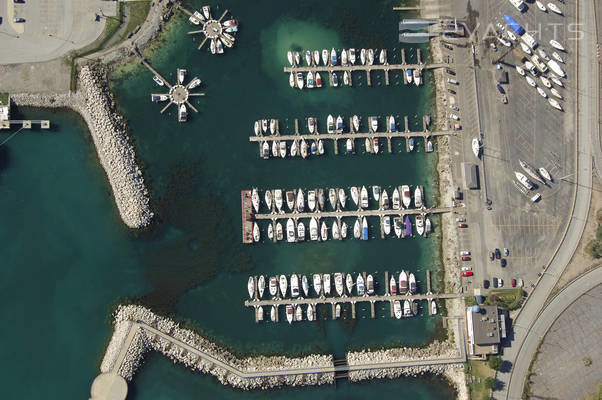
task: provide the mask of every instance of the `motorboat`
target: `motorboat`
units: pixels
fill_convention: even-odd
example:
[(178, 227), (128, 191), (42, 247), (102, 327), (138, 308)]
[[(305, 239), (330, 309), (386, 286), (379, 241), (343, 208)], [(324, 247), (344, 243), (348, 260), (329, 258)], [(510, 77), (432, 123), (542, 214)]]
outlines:
[(406, 272), (407, 271), (402, 270), (400, 273), (399, 278), (399, 290), (400, 294), (404, 294), (408, 292), (409, 288), (408, 281), (408, 276)]
[(185, 104), (181, 104), (178, 109), (178, 118), (179, 122), (185, 122), (187, 119), (187, 110)]
[(379, 139), (375, 137), (375, 138), (372, 139), (372, 149), (374, 154), (378, 154), (379, 152)]
[(348, 64), (348, 60), (347, 53), (345, 49), (344, 48), (341, 52), (341, 63), (342, 65), (346, 65)]
[(343, 118), (339, 115), (340, 116), (337, 116), (335, 128), (336, 133), (342, 133), (344, 128)]
[(481, 150), (481, 145), (479, 140), (476, 136), (472, 141), (472, 150), (475, 157), (480, 158)]
[(354, 226), (354, 238), (359, 239), (361, 236), (361, 224), (359, 218), (355, 221)]
[(354, 151), (354, 141), (350, 138), (349, 137), (346, 141), (346, 153), (349, 154), (353, 153)]
[(394, 314), (397, 319), (401, 319), (402, 315), (402, 311), (400, 301), (398, 300), (396, 300), (393, 302)]
[(317, 241), (319, 237), (318, 228), (318, 222), (316, 218), (313, 216), (310, 220), (310, 240), (313, 241)]
[(299, 296), (300, 292), (299, 291), (299, 280), (298, 275), (294, 274), (292, 274), (290, 278), (291, 292), (291, 297), (295, 298)]
[(287, 53), (287, 58), (290, 65), (293, 66), (294, 64), (293, 54), (292, 51), (289, 50)]
[(371, 116), (370, 119), (370, 125), (372, 132), (377, 132), (378, 128), (378, 120), (376, 116)]
[(295, 308), (295, 320), (298, 321), (302, 321), (303, 317), (303, 314), (302, 309), (300, 305), (297, 305)]
[(390, 216), (387, 216), (383, 217), (383, 228), (385, 235), (389, 235), (391, 231), (391, 223)]
[(394, 276), (392, 275), (390, 279), (389, 286), (391, 296), (392, 295), (396, 295), (397, 293), (397, 286), (396, 281)]
[(540, 0), (536, 0), (535, 2), (537, 6), (541, 11), (546, 12), (547, 12), (547, 8), (545, 6)]
[(316, 192), (315, 190), (311, 190), (309, 191), (308, 192), (308, 206), (309, 210), (313, 212), (314, 211), (316, 210)]
[(316, 133), (315, 132), (316, 121), (314, 117), (309, 117), (307, 120), (307, 124), (309, 132), (312, 134)]
[(402, 185), (401, 190), (403, 204), (406, 209), (410, 207), (411, 201), (411, 193), (409, 185)]
[(366, 217), (362, 217), (362, 240), (368, 240), (369, 236), (368, 235), (368, 226), (367, 219)]
[(303, 222), (301, 221), (300, 220), (297, 226), (297, 237), (298, 241), (304, 241), (305, 239), (305, 226)]
[(337, 75), (333, 70), (332, 75), (332, 81), (333, 87), (338, 87), (338, 77)]
[(297, 192), (296, 203), (297, 209), (299, 212), (303, 212), (305, 208), (305, 199), (303, 190), (300, 188)]
[(276, 307), (274, 304), (271, 308), (270, 315), (271, 317), (271, 321), (274, 322), (276, 321), (277, 311)]
[(307, 276), (303, 275), (301, 278), (301, 287), (303, 290), (303, 294), (305, 297), (309, 296), (309, 283), (307, 279)]
[(415, 189), (414, 194), (414, 202), (415, 208), (422, 208), (423, 204), (423, 199), (422, 186), (418, 185)]
[(279, 286), (282, 299), (286, 297), (288, 283), (287, 279), (285, 275), (280, 275), (279, 282)]
[(330, 113), (327, 118), (327, 133), (331, 134), (335, 132), (334, 118)]
[(307, 50), (306, 50), (305, 54), (305, 58), (307, 66), (311, 66), (312, 64), (312, 56), (311, 51)]
[(328, 228), (325, 222), (323, 221), (321, 225), (321, 239), (322, 241), (326, 241), (328, 238)]
[(513, 41), (517, 41), (518, 39), (516, 35), (510, 30), (506, 30), (506, 33), (509, 39)]
[(407, 69), (406, 72), (406, 79), (408, 84), (411, 84), (413, 80), (413, 70), (411, 69)]
[(296, 50), (293, 54), (295, 62), (296, 65), (300, 65), (301, 60), (299, 52), (296, 52)]
[(525, 161), (519, 160), (519, 163), (521, 167), (529, 176), (535, 180), (545, 184), (545, 182), (538, 174), (536, 169), (535, 169)]
[(541, 88), (540, 87), (536, 87), (537, 91), (543, 98), (547, 98), (548, 96), (546, 92)]
[(387, 54), (386, 49), (381, 49), (380, 53), (379, 54), (379, 60), (380, 64), (384, 64), (383, 65), (387, 63)]
[(550, 40), (549, 42), (551, 46), (558, 50), (563, 51), (565, 51), (564, 45), (563, 47), (558, 41), (554, 40)]
[(418, 234), (422, 236), (423, 234), (424, 236), (424, 216), (421, 214), (417, 214), (416, 217), (415, 222), (416, 220), (416, 229)]
[(252, 300), (253, 299), (255, 290), (255, 283), (253, 275), (248, 278), (248, 290), (249, 296)]
[(548, 101), (553, 107), (561, 111), (563, 111), (562, 107), (561, 106), (558, 102), (558, 101), (552, 98), (549, 98)]
[(564, 60), (563, 59), (558, 52), (553, 52), (552, 54), (553, 58), (557, 60), (558, 62), (563, 63), (564, 63)]
[(334, 274), (335, 289), (338, 295), (341, 296), (344, 294), (343, 278), (342, 273), (338, 272)]
[(281, 223), (279, 222), (277, 222), (276, 227), (276, 239), (279, 241), (283, 240), (283, 228)]
[(415, 294), (417, 291), (416, 279), (414, 274), (410, 272), (409, 277), (409, 290), (410, 294)]
[(275, 134), (276, 130), (276, 126), (277, 122), (276, 119), (270, 119), (269, 127), (271, 135)]
[(536, 87), (536, 83), (534, 79), (529, 76), (526, 76), (526, 79), (529, 85), (533, 87)]
[(349, 86), (350, 84), (350, 78), (349, 73), (348, 71), (344, 71), (343, 77), (343, 81), (344, 85)]
[(433, 144), (431, 140), (429, 140), (427, 141), (426, 152), (433, 152), (434, 149)]
[(190, 82), (189, 82), (187, 86), (188, 90), (189, 90), (193, 89), (197, 87), (201, 84), (201, 80), (199, 78), (195, 78)]
[(365, 65), (366, 61), (366, 51), (365, 49), (361, 49), (360, 54), (360, 61), (362, 65)]
[(328, 50), (324, 49), (323, 49), (321, 54), (322, 56), (322, 61), (324, 65), (328, 65), (329, 63), (329, 54)]
[(401, 207), (400, 194), (398, 188), (396, 187), (393, 192), (392, 197), (392, 208), (395, 210), (399, 210)]
[(224, 50), (222, 40), (218, 39), (215, 39), (216, 47), (216, 53), (219, 54), (223, 54), (224, 52)]
[(318, 154), (318, 148), (317, 141), (315, 140), (311, 142), (311, 144), (310, 151), (312, 155), (314, 155)]
[(431, 313), (432, 315), (436, 315), (437, 313), (437, 305), (435, 301), (433, 300), (430, 301), (431, 305)]
[(380, 208), (384, 210), (388, 209), (389, 207), (389, 199), (387, 191), (383, 189), (383, 191), (381, 195)]
[(368, 49), (367, 52), (367, 60), (366, 60), (368, 65), (373, 65), (374, 61), (374, 50), (372, 49)]
[(539, 172), (542, 177), (551, 182), (553, 181), (551, 176), (547, 170), (543, 167), (541, 167), (540, 169), (539, 167)]
[(309, 71), (307, 75), (307, 85), (306, 83), (307, 88), (314, 88), (315, 85), (313, 72), (311, 71)]
[(521, 49), (528, 55), (532, 55), (532, 52), (529, 46), (523, 42), (520, 42)]
[(403, 231), (403, 223), (401, 217), (394, 217), (393, 220), (393, 225), (395, 234), (399, 239), (402, 235)]
[(409, 237), (413, 235), (412, 229), (412, 225), (410, 219), (408, 215), (405, 215), (404, 223), (405, 225), (405, 230), (403, 233), (404, 237)]
[(332, 236), (334, 240), (339, 240), (340, 238), (340, 232), (337, 219), (332, 222)]
[(202, 13), (198, 11), (194, 11), (193, 14), (194, 17), (201, 22), (205, 21), (205, 19), (206, 19)]
[(327, 296), (331, 294), (331, 279), (330, 274), (323, 274), (322, 279), (324, 294), (325, 295)]
[(298, 153), (299, 147), (298, 142), (295, 140), (294, 140), (291, 145), (291, 148), (290, 153), (291, 157), (296, 157)]
[(360, 193), (360, 204), (361, 208), (366, 209), (369, 207), (369, 197), (367, 188), (364, 186), (362, 186)]
[(551, 2), (550, 1), (547, 5), (548, 8), (553, 12), (559, 15), (563, 15), (563, 13), (557, 5)]
[(316, 72), (315, 77), (315, 81), (317, 89), (322, 87), (322, 79), (320, 74), (318, 73), (320, 72)]
[(267, 234), (269, 239), (272, 240), (274, 236), (274, 232), (273, 225), (271, 224), (269, 224)]
[(273, 276), (271, 276), (269, 282), (269, 290), (270, 296), (276, 296), (276, 295), (278, 291), (278, 281), (277, 277)]
[(251, 199), (253, 207), (256, 213), (259, 213), (260, 201), (258, 190), (257, 188), (253, 188), (252, 190)]
[(278, 212), (281, 212), (282, 211), (283, 201), (282, 193), (282, 189), (275, 189), (274, 192), (274, 201)]
[(151, 94), (151, 101), (156, 102), (163, 102), (168, 100), (170, 96), (162, 94), (159, 95)]
[(345, 221), (341, 224), (341, 228), (340, 233), (342, 239), (346, 239), (348, 235), (348, 226)]
[(292, 243), (296, 242), (296, 233), (295, 224), (294, 222), (290, 217), (287, 221), (287, 242)]
[(320, 52), (318, 50), (314, 50), (313, 53), (313, 59), (315, 66), (318, 66), (320, 62)]
[(368, 295), (370, 295), (374, 294), (374, 280), (372, 275), (370, 273), (367, 277), (366, 282), (366, 291)]
[(313, 287), (316, 294), (316, 295), (321, 296), (322, 294), (322, 286), (321, 275), (319, 274), (313, 274), (312, 278), (313, 280)]
[(294, 313), (293, 306), (289, 304), (290, 305), (286, 305), (286, 317), (289, 324), (291, 324), (294, 318)]
[(347, 293), (352, 294), (352, 291), (354, 284), (353, 278), (351, 274), (346, 274), (346, 285)]
[(159, 86), (164, 86), (164, 82), (163, 81), (159, 76), (155, 75), (153, 77), (153, 81)]
[(299, 89), (303, 89), (304, 85), (304, 81), (303, 74), (300, 72), (298, 72), (296, 76), (297, 82), (297, 86)]
[(390, 117), (389, 115), (388, 131), (391, 132), (396, 132), (396, 126), (395, 119), (393, 115), (391, 115)]
[(210, 6), (207, 5), (202, 7), (202, 11), (205, 18), (206, 19), (208, 20), (211, 19)]
[(355, 48), (351, 48), (348, 50), (349, 58), (349, 63), (352, 65), (354, 65), (356, 61), (356, 55)]
[(317, 197), (318, 205), (320, 210), (324, 209), (325, 205), (325, 196), (324, 189), (320, 188), (319, 188), (317, 193)]
[(227, 47), (232, 48), (235, 41), (235, 39), (233, 36), (226, 32), (222, 32), (222, 34), (220, 37), (221, 40)]
[(408, 141), (408, 147), (410, 151), (413, 151), (415, 146), (415, 142), (414, 138), (409, 138)]
[(301, 157), (304, 159), (307, 158), (308, 154), (308, 145), (305, 139), (301, 139), (300, 150)]
[(549, 60), (547, 64), (548, 66), (552, 71), (554, 73), (561, 78), (565, 78), (566, 77), (566, 73), (565, 72), (561, 67), (556, 60)]
[(373, 197), (377, 203), (380, 199), (380, 186), (374, 185), (373, 187), (372, 185), (372, 191)]
[(520, 76), (525, 76), (525, 71), (520, 66), (516, 65), (515, 67)]
[(355, 205), (358, 206), (359, 204), (359, 191), (357, 187), (353, 186), (350, 189), (351, 197)]
[(356, 281), (356, 292), (358, 296), (364, 296), (365, 294), (365, 284), (364, 279), (361, 273), (359, 273), (357, 278)]
[(420, 69), (414, 69), (413, 72), (413, 79), (414, 83), (416, 86), (420, 86), (422, 83), (422, 73)]
[(338, 197), (337, 192), (334, 188), (330, 188), (329, 191), (329, 202), (332, 209), (335, 210), (338, 202)]
[(430, 234), (432, 230), (432, 224), (430, 218), (427, 216), (425, 216), (425, 233), (424, 231), (425, 236), (429, 236), (427, 235)]
[(177, 76), (178, 84), (183, 84), (187, 70), (185, 69), (178, 68), (177, 71)]
[(339, 188), (338, 191), (338, 199), (341, 206), (341, 208), (343, 208), (344, 209), (346, 205), (347, 196), (344, 189), (343, 188)]
[(269, 123), (267, 119), (263, 119), (262, 121), (261, 119), (262, 127), (262, 132), (266, 134), (268, 129)]
[(542, 75), (540, 78), (545, 87), (550, 88), (552, 87), (550, 80), (549, 80), (544, 76)]
[(308, 321), (313, 321), (314, 319), (314, 310), (312, 304), (308, 304), (306, 313)]
[(540, 47), (537, 51), (541, 58), (545, 60), (545, 61), (549, 61), (550, 59), (546, 52), (541, 48)]
[(365, 140), (365, 149), (367, 153), (372, 153), (373, 151), (372, 144), (372, 140), (368, 137), (366, 137)]
[(335, 66), (336, 64), (337, 66), (337, 54), (335, 49), (333, 47), (330, 53), (330, 57), (331, 65)]
[(533, 189), (533, 187), (531, 183), (525, 175), (519, 172), (516, 172), (515, 170), (515, 175), (517, 179), (525, 188), (529, 190)]
[(360, 124), (359, 117), (356, 115), (355, 114), (352, 118), (352, 126), (355, 133), (359, 132), (359, 128)]
[(335, 319), (339, 319), (341, 316), (341, 308), (340, 304), (336, 304), (335, 309)]
[(404, 303), (403, 312), (406, 317), (412, 316), (411, 305), (410, 307), (410, 302), (409, 300), (405, 300)]

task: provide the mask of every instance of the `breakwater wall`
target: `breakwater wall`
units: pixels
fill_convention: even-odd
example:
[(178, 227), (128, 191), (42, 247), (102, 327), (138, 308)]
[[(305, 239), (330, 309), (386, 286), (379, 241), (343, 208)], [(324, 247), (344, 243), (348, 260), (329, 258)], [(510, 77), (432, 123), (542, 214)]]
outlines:
[(104, 72), (86, 66), (81, 69), (79, 76), (79, 89), (76, 93), (45, 94), (11, 94), (11, 98), (16, 105), (55, 108), (69, 108), (79, 113), (86, 122), (94, 143), (100, 162), (106, 173), (111, 186), (118, 210), (123, 221), (129, 228), (139, 228), (149, 225), (153, 217), (148, 191), (145, 185), (143, 175), (137, 164), (134, 149), (128, 137), (126, 124), (124, 118), (117, 112), (115, 102), (108, 87), (107, 78)]

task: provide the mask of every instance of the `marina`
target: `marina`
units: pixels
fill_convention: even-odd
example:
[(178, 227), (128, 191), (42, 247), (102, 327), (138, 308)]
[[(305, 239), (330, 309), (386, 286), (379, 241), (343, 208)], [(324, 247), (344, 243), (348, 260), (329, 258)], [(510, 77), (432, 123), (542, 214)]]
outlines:
[[(340, 120), (340, 129), (327, 122), (326, 133), (320, 133), (318, 119), (314, 117), (307, 117), (307, 133), (302, 133), (298, 119), (294, 120), (294, 134), (281, 134), (280, 129), (280, 124), (278, 120), (265, 120), (256, 121), (254, 129), (255, 136), (249, 136), (249, 141), (259, 143), (259, 154), (262, 159), (291, 156), (299, 156), (306, 158), (310, 155), (324, 155), (323, 146), (319, 141), (330, 140), (334, 141), (334, 154), (339, 155), (339, 140), (346, 143), (345, 154), (355, 154), (358, 148), (355, 141), (363, 139), (365, 144), (361, 145), (367, 153), (379, 154), (380, 150), (379, 140), (386, 140), (386, 148), (389, 153), (393, 152), (393, 139), (406, 139), (406, 152), (414, 151), (414, 138), (423, 138), (425, 152), (432, 152), (434, 148), (431, 138), (447, 135), (459, 135), (459, 130), (430, 131), (431, 119), (429, 115), (422, 116), (423, 131), (411, 131), (408, 115), (403, 117), (403, 129), (398, 129), (394, 116), (385, 116), (385, 130), (378, 131), (379, 117), (373, 116), (366, 118), (368, 132), (362, 132), (361, 118), (355, 115), (347, 120), (349, 124), (345, 126), (343, 118), (339, 116)], [(270, 129), (261, 130), (261, 125), (267, 127), (269, 122)], [(335, 120), (333, 116), (328, 115), (327, 121)], [(293, 148), (300, 150), (293, 153)], [(302, 150), (305, 145), (305, 154)], [(286, 150), (290, 147), (290, 151)]]
[[(313, 74), (317, 72), (327, 73), (330, 87), (336, 87), (346, 85), (353, 86), (352, 73), (356, 71), (360, 71), (365, 72), (367, 85), (372, 87), (371, 74), (372, 71), (383, 71), (385, 78), (385, 85), (390, 85), (389, 71), (403, 71), (404, 83), (409, 84), (414, 81), (414, 72), (421, 78), (414, 82), (418, 85), (422, 85), (422, 71), (448, 67), (449, 63), (423, 63), (421, 49), (416, 49), (417, 53), (417, 63), (413, 64), (406, 63), (406, 54), (405, 49), (401, 48), (401, 63), (397, 64), (388, 64), (386, 56), (378, 58), (381, 63), (355, 63), (346, 61), (346, 50), (342, 50), (340, 63), (334, 47), (329, 54), (334, 54), (334, 56), (322, 58), (323, 63), (322, 65), (313, 58), (305, 60), (307, 65), (301, 65), (299, 54), (298, 52), (291, 58), (289, 55), (289, 66), (284, 67), (284, 72), (298, 79), (290, 86), (303, 89), (305, 80), (302, 73)], [(346, 76), (347, 82), (339, 80), (337, 72), (342, 73)], [(329, 51), (324, 49), (323, 54)], [(311, 52), (307, 49), (304, 53)], [(373, 52), (373, 49), (367, 49)]]
[(238, 21), (234, 19), (223, 21), (228, 13), (226, 9), (216, 21), (212, 15), (210, 6), (206, 5), (201, 7), (201, 11), (190, 11), (178, 4), (179, 9), (189, 16), (189, 22), (196, 26), (200, 26), (201, 29), (187, 32), (190, 35), (203, 34), (204, 38), (196, 49), (200, 50), (208, 41), (210, 46), (210, 50), (212, 54), (223, 54), (225, 47), (232, 48), (235, 42), (235, 35), (238, 30)]

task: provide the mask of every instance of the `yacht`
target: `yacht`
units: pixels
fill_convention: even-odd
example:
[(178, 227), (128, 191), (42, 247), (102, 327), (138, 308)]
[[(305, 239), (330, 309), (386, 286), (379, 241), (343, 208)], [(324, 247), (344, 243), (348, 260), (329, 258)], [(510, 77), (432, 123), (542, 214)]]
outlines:
[(360, 54), (360, 60), (362, 65), (365, 65), (366, 61), (366, 51), (365, 49), (361, 49)]
[(369, 207), (369, 200), (367, 188), (364, 185), (361, 189), (360, 194), (360, 198), (361, 208), (366, 209)]
[(293, 306), (289, 304), (290, 305), (286, 305), (286, 317), (289, 324), (291, 324), (293, 320), (294, 316), (294, 313)]
[(337, 54), (335, 49), (333, 47), (330, 54), (331, 61), (331, 65), (335, 66), (336, 64), (337, 66)]
[(403, 223), (401, 217), (396, 216), (393, 220), (394, 230), (397, 237), (400, 238), (402, 234), (403, 230)]
[(274, 201), (277, 209), (279, 213), (282, 211), (283, 201), (282, 193), (282, 189), (275, 189), (274, 192)]
[(251, 275), (248, 279), (248, 290), (249, 296), (252, 300), (254, 296), (255, 286), (255, 282), (253, 277)]
[(327, 133), (331, 134), (334, 133), (335, 129), (334, 118), (333, 116), (329, 114), (327, 118)]
[(408, 292), (409, 288), (408, 281), (408, 277), (406, 271), (402, 270), (399, 275), (399, 290), (400, 294), (404, 294)]
[(350, 48), (348, 52), (349, 52), (349, 61), (351, 65), (354, 65), (356, 61), (356, 55), (355, 50), (354, 48)]
[(352, 122), (353, 128), (355, 133), (359, 132), (359, 117), (356, 115), (355, 114), (352, 118)]
[(295, 298), (299, 296), (299, 279), (297, 275), (296, 274), (292, 274), (290, 279), (291, 291), (291, 297)]
[(397, 285), (394, 276), (392, 275), (390, 279), (389, 286), (391, 296), (392, 295), (396, 295), (397, 293)]
[(375, 186), (377, 185), (373, 186), (372, 187), (372, 191), (373, 197), (377, 203), (380, 199), (380, 186)]
[(342, 208), (344, 209), (346, 205), (347, 196), (344, 189), (343, 188), (339, 188), (338, 191), (338, 197), (341, 207)]
[(365, 294), (365, 284), (364, 279), (361, 273), (359, 273), (357, 278), (356, 281), (356, 291), (358, 296), (364, 296)]
[(322, 292), (322, 285), (321, 278), (320, 274), (313, 274), (313, 285), (316, 295), (321, 296)]
[(359, 191), (357, 187), (353, 186), (350, 189), (351, 197), (355, 205), (358, 206), (359, 204)]
[(308, 321), (313, 321), (314, 319), (314, 312), (312, 304), (308, 304), (307, 309), (307, 317)]
[(256, 213), (259, 213), (260, 201), (260, 200), (257, 187), (252, 189), (251, 199), (253, 207)]
[(322, 51), (322, 59), (323, 63), (325, 66), (329, 64), (329, 54), (328, 50), (324, 49)]
[(295, 224), (294, 222), (290, 217), (287, 221), (287, 242), (292, 243), (296, 242), (296, 233)]
[(302, 309), (300, 305), (297, 305), (295, 308), (295, 320), (298, 321), (302, 321), (303, 317)]
[(187, 118), (187, 110), (185, 104), (181, 104), (178, 109), (178, 118), (179, 122), (186, 122)]
[(392, 195), (392, 208), (395, 210), (399, 210), (401, 207), (400, 196), (399, 191), (397, 187), (395, 187), (395, 188)]
[(409, 300), (405, 300), (404, 303), (404, 307), (403, 311), (405, 316), (412, 316), (412, 313)]
[(304, 241), (305, 239), (305, 226), (303, 222), (301, 221), (300, 220), (297, 226), (297, 237), (298, 241)]
[(411, 201), (411, 194), (410, 187), (407, 185), (402, 185), (401, 190), (403, 204), (406, 209), (410, 207)]
[(299, 89), (303, 89), (304, 85), (304, 81), (303, 74), (300, 72), (298, 72), (296, 76), (297, 80), (297, 85)]
[(402, 315), (401, 305), (399, 300), (395, 300), (393, 303), (394, 310), (394, 314), (397, 319), (401, 319)]
[(347, 292), (350, 296), (352, 293), (352, 291), (354, 284), (353, 278), (351, 274), (347, 274), (346, 277), (346, 286)]
[(276, 227), (276, 239), (279, 241), (283, 240), (283, 228), (281, 223), (279, 222), (277, 222)]
[(333, 210), (336, 210), (337, 203), (338, 201), (337, 192), (334, 188), (330, 188), (329, 191), (329, 201), (330, 205)]
[(323, 278), (323, 283), (324, 295), (326, 295), (327, 296), (331, 294), (331, 283), (330, 274), (323, 274), (322, 280)]
[(328, 228), (325, 222), (323, 221), (322, 220), (321, 229), (321, 239), (322, 241), (326, 241), (328, 238)]
[(476, 137), (472, 139), (472, 150), (475, 156), (475, 157), (480, 158), (481, 149), (481, 145), (479, 139)]
[(378, 120), (376, 116), (371, 116), (370, 119), (370, 124), (372, 131), (373, 132), (377, 132), (378, 128)]
[(309, 191), (308, 192), (308, 204), (309, 210), (313, 212), (314, 211), (316, 210), (316, 192), (315, 190), (311, 190)]
[(423, 200), (422, 186), (418, 185), (415, 189), (414, 196), (414, 202), (415, 208), (422, 208), (423, 206)]
[(370, 273), (367, 277), (366, 284), (366, 290), (368, 295), (370, 295), (374, 294), (374, 282), (373, 277)]
[(385, 235), (389, 235), (391, 231), (391, 223), (390, 216), (385, 216), (383, 219), (383, 227)]
[(285, 275), (280, 275), (279, 282), (280, 294), (281, 292), (281, 297), (284, 298), (286, 297), (287, 289), (288, 284), (287, 279)]
[(362, 240), (368, 240), (368, 225), (366, 217), (362, 217)]
[(305, 207), (305, 202), (304, 193), (302, 189), (300, 188), (297, 192), (297, 196), (296, 203), (297, 209), (299, 212), (303, 212)]
[(344, 294), (343, 278), (342, 273), (338, 272), (334, 274), (335, 289), (338, 295), (341, 296)]
[(384, 64), (383, 65), (387, 63), (387, 54), (386, 49), (381, 49), (379, 56), (379, 60), (380, 64)]
[(339, 240), (340, 238), (340, 233), (339, 229), (338, 222), (337, 220), (334, 220), (332, 224), (332, 236), (334, 240)]
[(274, 304), (271, 308), (271, 312), (270, 314), (272, 323), (276, 321), (277, 311), (276, 307)]
[(271, 276), (269, 282), (269, 292), (271, 297), (276, 296), (276, 295), (278, 291), (278, 281), (277, 277), (273, 276)]
[(420, 214), (419, 213), (416, 217), (415, 222), (416, 220), (416, 229), (418, 234), (422, 236), (424, 233), (424, 216)]
[(410, 294), (415, 294), (417, 291), (416, 281), (415, 276), (413, 273), (410, 273), (409, 276), (409, 288)]
[(316, 218), (314, 217), (312, 217), (310, 221), (310, 240), (313, 241), (317, 241), (319, 237), (318, 230), (318, 222)]
[(309, 132), (312, 134), (316, 133), (315, 132), (316, 121), (314, 117), (309, 117), (307, 120), (307, 124)]
[(387, 193), (386, 190), (383, 189), (381, 196), (380, 208), (384, 210), (387, 210), (389, 207), (389, 198)]

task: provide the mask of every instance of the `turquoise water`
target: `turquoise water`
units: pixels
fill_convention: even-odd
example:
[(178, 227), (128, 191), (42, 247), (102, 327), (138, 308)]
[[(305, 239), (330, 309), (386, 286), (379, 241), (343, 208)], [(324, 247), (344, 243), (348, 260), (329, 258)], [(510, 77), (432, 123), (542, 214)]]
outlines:
[[(426, 269), (437, 270), (437, 234), (428, 239), (382, 240), (292, 244), (263, 243), (251, 246), (240, 244), (240, 190), (250, 188), (346, 187), (353, 185), (425, 184), (427, 204), (434, 204), (434, 155), (402, 152), (404, 142), (396, 142), (394, 154), (333, 156), (304, 160), (260, 160), (256, 146), (248, 142), (254, 119), (277, 117), (288, 132), (293, 128), (293, 119), (316, 115), (323, 124), (327, 114), (355, 115), (409, 115), (412, 127), (421, 128), (421, 116), (430, 108), (430, 88), (403, 87), (398, 76), (392, 76), (393, 85), (385, 88), (382, 74), (372, 73), (373, 88), (366, 87), (363, 76), (355, 76), (353, 88), (325, 89), (309, 93), (291, 89), (282, 70), (288, 49), (335, 47), (386, 47), (398, 56), (397, 15), (389, 10), (395, 2), (381, 2), (367, 10), (360, 1), (335, 2), (327, 8), (320, 2), (253, 2), (231, 1), (227, 6), (242, 23), (237, 46), (220, 58), (196, 51), (183, 16), (176, 19), (149, 60), (156, 69), (173, 80), (177, 66), (188, 69), (189, 76), (199, 75), (206, 97), (192, 100), (199, 110), (186, 125), (177, 123), (174, 108), (159, 116), (160, 105), (150, 103), (148, 94), (156, 91), (149, 72), (139, 65), (128, 66), (114, 75), (120, 107), (130, 124), (132, 136), (158, 219), (150, 229), (140, 232), (127, 231), (119, 219), (109, 186), (81, 120), (66, 112), (22, 110), (29, 118), (44, 117), (52, 120), (51, 132), (22, 132), (0, 149), (0, 191), (1, 238), (6, 245), (2, 275), (2, 317), (12, 329), (1, 332), (4, 345), (0, 353), (10, 369), (9, 397), (85, 398), (111, 330), (107, 318), (117, 302), (129, 298), (193, 324), (198, 330), (237, 353), (283, 353), (294, 355), (320, 350), (342, 358), (346, 349), (400, 344), (423, 345), (435, 336), (440, 318), (423, 316), (401, 321), (390, 319), (388, 306), (377, 310), (379, 319), (370, 320), (368, 306), (359, 306), (357, 321), (329, 321), (323, 312), (318, 322), (295, 324), (255, 324), (252, 311), (244, 307), (247, 274), (399, 271), (401, 267), (415, 271), (419, 280), (424, 281)], [(363, 384), (245, 393), (226, 388), (210, 377), (198, 376), (155, 355), (149, 359), (131, 387), (131, 399), (194, 398), (204, 392), (219, 398), (268, 397), (352, 398), (372, 394), (398, 394), (427, 399), (452, 397), (451, 389), (438, 378), (403, 379)]]

